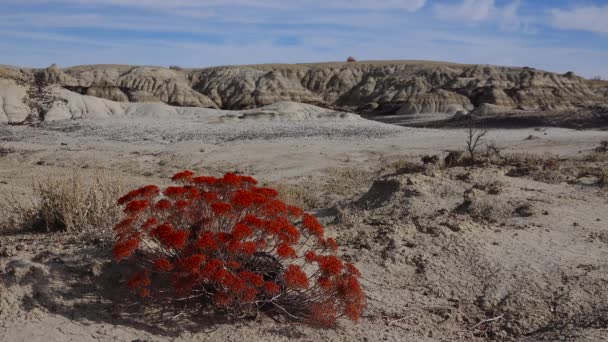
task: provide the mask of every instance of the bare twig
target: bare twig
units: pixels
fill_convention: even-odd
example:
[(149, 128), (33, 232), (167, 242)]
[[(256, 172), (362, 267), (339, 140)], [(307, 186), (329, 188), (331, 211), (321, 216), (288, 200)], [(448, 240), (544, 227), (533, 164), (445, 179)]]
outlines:
[(496, 321), (502, 319), (504, 316), (504, 314), (500, 314), (502, 315), (496, 317), (480, 321), (480, 322), (470, 328), (472, 330), (484, 324)]
[(400, 322), (409, 318), (411, 316), (407, 316), (405, 317), (404, 317), (397, 319), (389, 321), (387, 324), (389, 326), (395, 325), (395, 324)]
[(483, 138), (487, 135), (488, 131), (484, 129), (478, 129), (471, 126), (467, 132), (467, 141), (466, 139), (467, 150), (470, 156), (471, 164), (475, 164), (477, 153), (478, 155), (478, 148), (482, 146), (484, 142)]

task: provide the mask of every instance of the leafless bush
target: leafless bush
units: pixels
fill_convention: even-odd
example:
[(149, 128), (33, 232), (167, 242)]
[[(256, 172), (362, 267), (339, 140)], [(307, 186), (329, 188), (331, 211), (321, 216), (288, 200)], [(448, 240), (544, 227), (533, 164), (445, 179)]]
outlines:
[(466, 149), (469, 155), (470, 161), (473, 165), (476, 163), (479, 152), (479, 148), (485, 144), (484, 137), (487, 135), (488, 131), (484, 129), (478, 129), (471, 126), (467, 131)]
[(168, 69), (180, 71), (184, 69), (183, 68), (179, 66), (176, 65), (172, 65), (168, 67), (170, 68)]
[(459, 166), (462, 160), (463, 151), (446, 151), (448, 152), (447, 156), (444, 159), (444, 166), (448, 168), (450, 167)]

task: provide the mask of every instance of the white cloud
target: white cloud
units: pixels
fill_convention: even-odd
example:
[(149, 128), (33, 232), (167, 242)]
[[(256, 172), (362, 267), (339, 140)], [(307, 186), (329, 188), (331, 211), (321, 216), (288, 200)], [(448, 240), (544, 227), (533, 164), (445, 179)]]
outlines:
[(502, 7), (497, 7), (494, 0), (463, 0), (458, 4), (449, 5), (443, 4), (438, 4), (434, 6), (435, 13), (438, 18), (443, 20), (464, 23), (476, 23), (494, 21), (498, 23), (501, 29), (508, 31), (529, 30), (529, 26), (527, 21), (520, 17), (519, 10), (521, 0), (515, 0)]
[[(14, 46), (8, 41), (0, 38), (0, 50), (3, 54), (1, 63), (28, 66), (46, 67), (54, 61), (62, 66), (85, 64), (108, 64), (167, 65), (171, 64), (195, 67), (235, 64), (319, 62), (344, 59), (350, 54), (360, 60), (379, 59), (402, 59), (439, 60), (469, 63), (522, 66), (528, 66), (562, 73), (571, 70), (578, 74), (590, 77), (596, 75), (608, 78), (608, 71), (604, 62), (608, 57), (608, 51), (588, 49), (531, 45), (527, 39), (510, 38), (476, 32), (469, 35), (421, 29), (410, 31), (410, 44), (400, 44), (403, 37), (399, 35), (388, 37), (382, 41), (362, 41), (337, 38), (319, 33), (307, 39), (307, 44), (296, 46), (276, 46), (271, 38), (239, 44), (233, 43), (218, 45), (201, 42), (182, 42), (158, 39), (148, 40), (109, 41), (102, 44), (83, 44), (80, 37), (32, 35), (25, 33), (7, 32), (1, 37), (14, 36), (26, 38), (20, 46)], [(59, 48), (54, 42), (61, 42), (61, 46), (70, 46)]]
[(568, 29), (581, 30), (599, 33), (608, 33), (608, 5), (601, 7), (592, 6), (586, 7), (580, 7), (569, 10), (555, 9), (551, 11), (552, 17), (552, 24), (556, 27), (562, 29)]
[(437, 4), (435, 7), (435, 13), (440, 19), (454, 21), (474, 21), (476, 22), (488, 20), (491, 16), (495, 8), (494, 4), (494, 0), (463, 0), (462, 3), (453, 5)]

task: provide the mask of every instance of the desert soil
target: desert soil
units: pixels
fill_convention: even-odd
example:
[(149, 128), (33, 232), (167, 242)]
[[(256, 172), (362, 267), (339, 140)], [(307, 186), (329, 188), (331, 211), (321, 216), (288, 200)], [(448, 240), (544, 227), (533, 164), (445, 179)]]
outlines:
[[(0, 341), (382, 341), (482, 341), (487, 340), (532, 341), (545, 340), (608, 341), (608, 193), (593, 172), (583, 176), (583, 169), (606, 170), (608, 158), (583, 161), (608, 134), (597, 130), (537, 129), (491, 130), (486, 141), (505, 149), (501, 152), (536, 154), (541, 166), (530, 172), (523, 157), (514, 163), (490, 163), (474, 167), (425, 165), (419, 162), (421, 155), (446, 155), (446, 151), (464, 149), (464, 130), (436, 130), (399, 127), (364, 121), (341, 122), (320, 120), (309, 123), (243, 123), (211, 125), (197, 122), (123, 119), (94, 121), (81, 120), (24, 126), (0, 126), (0, 193), (31, 197), (31, 181), (51, 174), (60, 175), (78, 169), (85, 174), (102, 167), (131, 187), (147, 184), (166, 184), (170, 175), (184, 168), (212, 174), (234, 171), (253, 175), (264, 183), (281, 186), (286, 196), (319, 216), (341, 245), (340, 254), (360, 266), (369, 306), (358, 324), (343, 321), (333, 330), (276, 322), (262, 314), (253, 319), (230, 320), (214, 315), (182, 315), (156, 306), (153, 300), (140, 304), (125, 288), (120, 266), (111, 261), (110, 236), (92, 239), (65, 233), (48, 234), (22, 231), (6, 226), (0, 236)], [(0, 214), (9, 215), (10, 205), (3, 206)]]

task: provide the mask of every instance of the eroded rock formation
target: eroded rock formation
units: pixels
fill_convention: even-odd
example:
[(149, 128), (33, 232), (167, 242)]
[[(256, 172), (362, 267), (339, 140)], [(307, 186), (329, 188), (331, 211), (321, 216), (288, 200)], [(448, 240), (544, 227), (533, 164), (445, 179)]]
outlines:
[[(606, 87), (597, 85), (572, 73), (558, 74), (533, 69), (431, 62), (396, 61), (392, 62), (324, 63), (318, 64), (233, 66), (202, 69), (187, 69), (114, 65), (92, 65), (61, 69), (55, 65), (43, 70), (13, 69), (0, 73), (0, 78), (20, 78), (26, 80), (25, 87), (33, 88), (19, 99), (20, 93), (2, 82), (4, 114), (0, 114), (0, 121), (7, 121), (9, 117), (21, 119), (23, 108), (11, 104), (21, 101), (31, 107), (39, 101), (26, 94), (43, 94), (45, 88), (63, 88), (72, 92), (119, 102), (162, 102), (173, 106), (230, 109), (252, 109), (283, 101), (301, 102), (328, 107), (339, 107), (352, 111), (368, 114), (413, 114), (434, 112), (449, 113), (462, 115), (471, 112), (477, 115), (499, 111), (522, 110), (526, 111), (569, 110), (608, 102)], [(30, 113), (44, 118), (43, 108)], [(6, 101), (8, 91), (13, 100)], [(62, 100), (60, 96), (46, 101)], [(52, 91), (56, 96), (62, 92)]]

